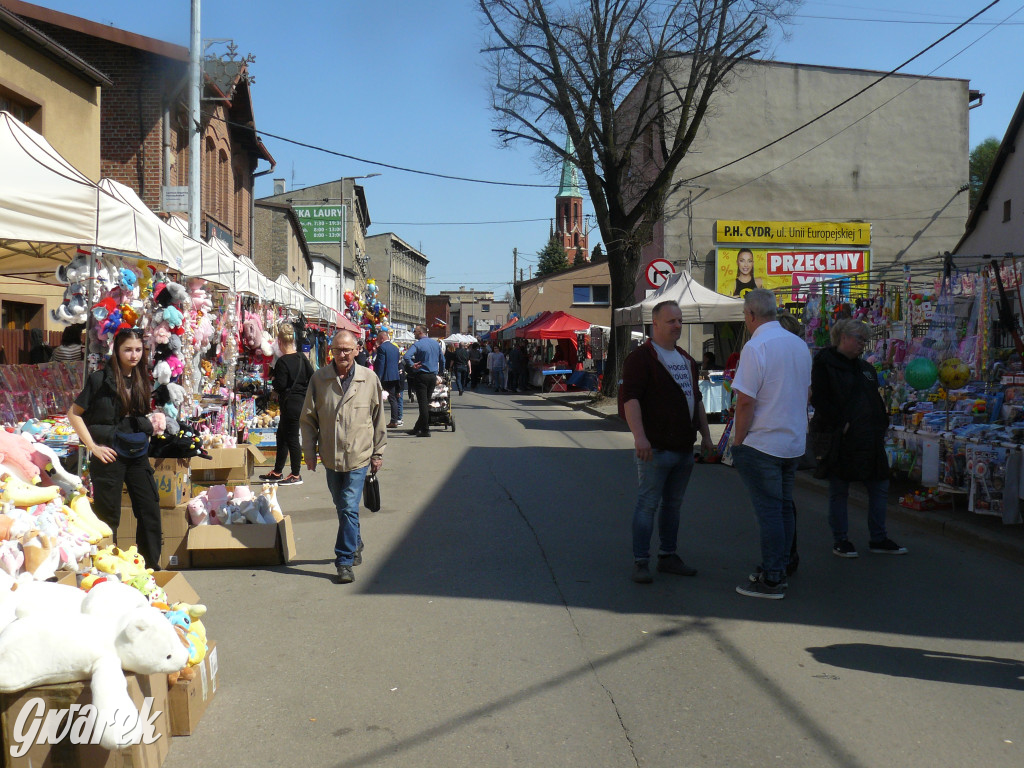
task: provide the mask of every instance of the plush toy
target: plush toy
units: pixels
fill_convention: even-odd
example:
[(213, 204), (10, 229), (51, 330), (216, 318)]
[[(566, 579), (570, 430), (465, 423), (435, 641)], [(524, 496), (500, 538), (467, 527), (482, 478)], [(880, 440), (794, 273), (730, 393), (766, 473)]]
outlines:
[[(55, 485), (45, 487), (24, 482), (13, 475), (4, 470), (4, 474), (0, 474), (0, 484), (2, 488), (0, 492), (0, 500), (11, 503), (18, 507), (28, 508), (37, 504), (43, 504), (60, 496), (60, 488)], [(38, 467), (33, 466), (38, 473)]]
[(24, 555), (24, 568), (26, 573), (31, 573), (37, 580), (42, 581), (53, 578), (57, 569), (60, 565), (59, 551), (55, 537), (46, 535), (37, 530), (33, 530), (21, 536), (21, 544)]
[(127, 582), (139, 575), (147, 575), (145, 564), (142, 558), (138, 553), (137, 548), (133, 545), (126, 549), (121, 549), (115, 546), (106, 547), (92, 555), (92, 564), (97, 570), (107, 573), (117, 574), (121, 581)]
[(79, 493), (72, 498), (68, 505), (77, 517), (99, 533), (101, 537), (109, 537), (113, 536), (113, 532), (109, 525), (97, 517), (93, 511), (88, 498), (84, 493)]
[(174, 672), (187, 664), (188, 650), (181, 643), (173, 627), (156, 608), (144, 607), (131, 610), (118, 623), (86, 613), (73, 613), (56, 617), (50, 614), (27, 616), (10, 624), (0, 636), (0, 691), (15, 692), (40, 685), (89, 680), (97, 713), (96, 722), (104, 725), (99, 745), (113, 751), (137, 741), (141, 737), (143, 724), (128, 694), (123, 670), (145, 675)]
[(59, 615), (80, 612), (83, 601), (86, 595), (83, 591), (73, 586), (43, 581), (16, 582), (0, 592), (0, 631), (18, 618), (40, 614), (51, 613)]
[(80, 477), (67, 472), (62, 466), (59, 458), (53, 450), (44, 443), (32, 441), (31, 435), (23, 432), (22, 436), (28, 440), (32, 451), (31, 460), (40, 470), (40, 480), (42, 485), (56, 485), (66, 493), (72, 493), (81, 489), (83, 485)]
[(79, 611), (83, 613), (96, 616), (110, 622), (115, 623), (128, 613), (138, 608), (147, 607), (149, 603), (146, 597), (137, 589), (113, 579), (107, 579), (94, 582), (82, 600)]
[(183, 314), (179, 309), (172, 305), (165, 308), (163, 312), (163, 322), (167, 323), (172, 330), (181, 326), (183, 322)]
[(0, 461), (16, 474), (20, 480), (34, 484), (39, 481), (40, 469), (32, 462), (32, 448), (23, 438), (0, 428)]
[(166, 429), (167, 423), (167, 417), (163, 412), (155, 411), (147, 415), (153, 429), (153, 435), (156, 436), (163, 435)]
[[(170, 365), (164, 360), (160, 360), (154, 367), (153, 372), (153, 376), (158, 385), (168, 385), (172, 376)], [(169, 403), (169, 395), (167, 400)]]
[(208, 524), (211, 510), (208, 501), (206, 493), (205, 492), (190, 500), (186, 506), (189, 519), (191, 525), (195, 526)]
[(284, 518), (283, 511), (277, 499), (277, 485), (273, 483), (265, 483), (262, 487), (260, 495), (268, 500), (269, 510), (274, 522), (281, 522)]

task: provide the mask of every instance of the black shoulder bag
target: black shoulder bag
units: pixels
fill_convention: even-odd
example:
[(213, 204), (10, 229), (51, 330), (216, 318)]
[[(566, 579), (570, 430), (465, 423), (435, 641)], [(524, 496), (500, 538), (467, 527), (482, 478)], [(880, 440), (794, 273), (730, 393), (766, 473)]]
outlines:
[(365, 477), (363, 491), (363, 502), (367, 509), (372, 512), (378, 512), (381, 507), (380, 488), (378, 479), (375, 472), (368, 472)]

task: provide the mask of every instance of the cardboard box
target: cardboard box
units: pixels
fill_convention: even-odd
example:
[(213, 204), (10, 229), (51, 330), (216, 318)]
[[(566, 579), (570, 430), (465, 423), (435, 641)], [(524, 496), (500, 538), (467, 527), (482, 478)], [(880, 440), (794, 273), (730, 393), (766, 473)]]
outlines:
[(188, 548), (192, 567), (230, 567), (260, 565), (274, 565), (290, 562), (296, 555), (294, 537), (290, 516), (286, 516), (278, 524), (248, 524), (227, 526), (215, 525), (204, 525), (190, 528), (188, 538)]
[(197, 667), (198, 674), (190, 681), (179, 680), (168, 692), (169, 727), (172, 736), (187, 736), (193, 733), (217, 690), (218, 662), (216, 643), (211, 642), (206, 657)]
[[(171, 509), (186, 502), (191, 498), (190, 475), (190, 460), (150, 459), (154, 469), (154, 475), (159, 495), (161, 508)], [(131, 507), (131, 502), (126, 485), (122, 490), (122, 507)]]
[[(171, 730), (166, 688), (166, 674), (144, 677), (126, 673), (129, 694), (136, 707), (142, 709), (144, 696), (153, 696), (153, 731), (159, 738), (150, 745), (141, 744), (112, 752), (91, 744), (72, 744), (69, 737), (54, 745), (33, 744), (22, 757), (12, 757), (9, 750), (18, 743), (14, 738), (19, 715), (23, 709), (39, 699), (43, 701), (43, 711), (33, 711), (35, 721), (41, 725), (49, 712), (77, 705), (81, 707), (93, 702), (88, 682), (79, 682), (41, 686), (14, 693), (0, 693), (0, 730), (4, 765), (10, 768), (28, 768), (32, 766), (59, 766), (63, 768), (159, 768), (168, 754), (171, 737)], [(24, 722), (22, 732), (30, 731), (30, 726)]]
[[(188, 522), (186, 504), (184, 503), (170, 509), (161, 509), (161, 530), (164, 538), (180, 538), (186, 536), (189, 527)], [(117, 539), (119, 546), (126, 547), (129, 545), (122, 543), (126, 539), (132, 539), (133, 543), (138, 537), (137, 520), (130, 506), (121, 508), (121, 517), (117, 532)]]
[(197, 458), (193, 460), (192, 479), (204, 483), (219, 483), (232, 484), (247, 483), (255, 465), (263, 464), (266, 459), (259, 449), (249, 444), (242, 444), (235, 448), (208, 449), (211, 459)]
[(171, 604), (181, 602), (192, 604), (197, 604), (201, 602), (199, 596), (183, 574), (171, 571), (161, 571), (154, 573), (154, 578), (159, 586), (164, 589)]
[[(159, 564), (160, 568), (176, 570), (186, 569), (190, 567), (190, 556), (187, 546), (187, 535), (174, 537), (162, 536), (161, 553)], [(119, 546), (126, 548), (139, 545), (137, 539), (129, 537), (119, 537)]]

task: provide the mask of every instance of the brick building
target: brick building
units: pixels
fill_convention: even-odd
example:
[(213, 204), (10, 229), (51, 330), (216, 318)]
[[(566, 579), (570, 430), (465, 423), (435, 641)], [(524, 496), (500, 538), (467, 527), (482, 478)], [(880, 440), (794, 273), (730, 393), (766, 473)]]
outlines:
[[(104, 87), (100, 113), (100, 174), (131, 187), (152, 210), (167, 210), (161, 198), (161, 187), (188, 185), (188, 48), (16, 0), (4, 0), (5, 7), (37, 28), (108, 77), (114, 85)], [(230, 244), (234, 253), (252, 255), (251, 231), (253, 176), (261, 159), (273, 164), (273, 158), (255, 133), (250, 87), (246, 61), (206, 60), (202, 126), (202, 236), (216, 236)]]
[(451, 328), (451, 298), (447, 295), (425, 295), (426, 325), (428, 329), (428, 335), (437, 338), (444, 338), (458, 329)]

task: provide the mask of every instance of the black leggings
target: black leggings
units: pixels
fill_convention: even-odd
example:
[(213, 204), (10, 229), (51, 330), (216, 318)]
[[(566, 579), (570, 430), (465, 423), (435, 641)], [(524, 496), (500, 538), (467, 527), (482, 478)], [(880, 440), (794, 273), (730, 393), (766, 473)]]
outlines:
[[(159, 498), (152, 465), (148, 456), (131, 459), (120, 457), (106, 465), (93, 455), (89, 467), (93, 490), (95, 514), (116, 532), (120, 522), (122, 488), (126, 486), (132, 503), (132, 509), (137, 521), (137, 546), (148, 567), (158, 571), (162, 544), (162, 531)], [(128, 546), (119, 541), (119, 546)]]
[(290, 454), (291, 460), (290, 465), (292, 474), (299, 475), (301, 471), (302, 459), (299, 417), (301, 413), (301, 405), (285, 404), (280, 413), (280, 419), (277, 429), (276, 436), (277, 442), (274, 472), (280, 475)]

